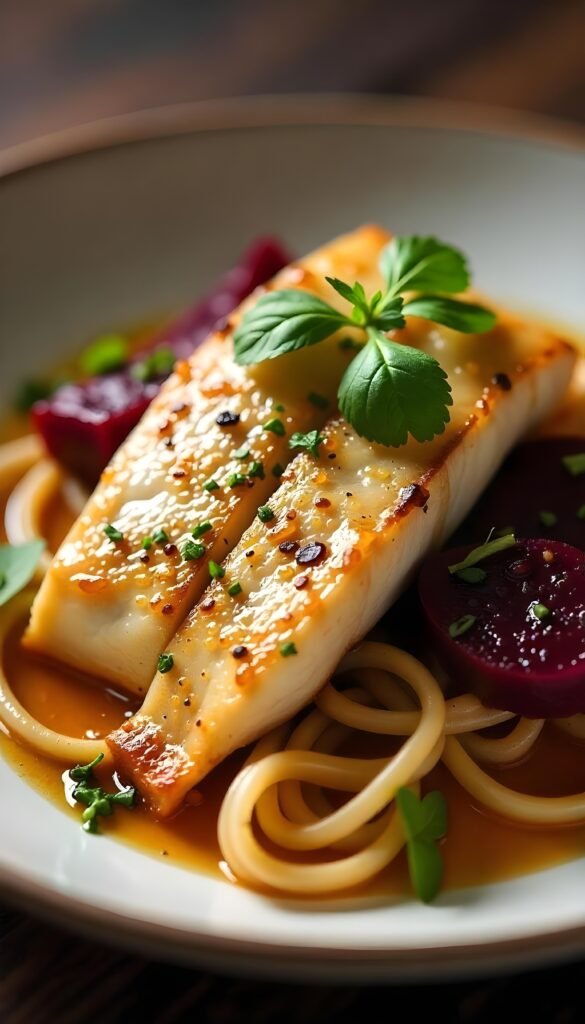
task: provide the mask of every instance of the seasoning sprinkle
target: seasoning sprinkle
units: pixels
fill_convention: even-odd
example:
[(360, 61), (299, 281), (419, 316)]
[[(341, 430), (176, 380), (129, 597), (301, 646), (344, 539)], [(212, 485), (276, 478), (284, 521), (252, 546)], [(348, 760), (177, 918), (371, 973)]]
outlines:
[(118, 543), (124, 540), (124, 536), (122, 532), (112, 525), (111, 524), (107, 524), (103, 527), (103, 531), (107, 538), (113, 543)]
[(534, 602), (530, 607), (530, 611), (534, 617), (540, 621), (547, 619), (551, 613), (549, 608), (545, 604), (538, 602)]
[(205, 521), (193, 529), (192, 534), (193, 538), (197, 539), (212, 529), (212, 525), (210, 521)]
[(159, 544), (164, 544), (168, 542), (169, 538), (167, 533), (164, 528), (159, 528), (153, 532), (152, 538), (153, 542)]
[(250, 450), (248, 446), (244, 444), (237, 449), (233, 454), (236, 459), (242, 460), (247, 458), (250, 454)]
[(225, 569), (220, 565), (211, 559), (208, 564), (209, 573), (212, 579), (222, 579), (225, 575)]
[(285, 643), (280, 646), (280, 652), (281, 656), (286, 657), (297, 655), (298, 651), (294, 642), (290, 641)]
[(275, 513), (269, 505), (259, 506), (257, 513), (258, 517), (262, 523), (267, 523), (271, 521), (275, 518)]
[(203, 484), (203, 489), (208, 492), (211, 492), (219, 489), (219, 484), (215, 479), (211, 478)]
[(205, 545), (191, 541), (187, 541), (182, 550), (182, 555), (185, 561), (196, 561), (203, 557), (206, 551)]
[(467, 614), (450, 624), (448, 631), (451, 638), (456, 638), (465, 634), (473, 627), (477, 620), (475, 615)]
[(160, 674), (165, 674), (172, 670), (174, 666), (174, 656), (170, 653), (163, 653), (159, 656), (157, 668)]
[(286, 430), (282, 421), (278, 418), (274, 417), (266, 421), (263, 425), (263, 430), (273, 433), (278, 436), (285, 436)]
[(242, 593), (242, 585), (237, 581), (233, 583), (228, 587), (228, 593), (231, 597), (235, 597)]
[(147, 551), (152, 548), (154, 542), (152, 536), (145, 536), (142, 541), (141, 545), (143, 549)]

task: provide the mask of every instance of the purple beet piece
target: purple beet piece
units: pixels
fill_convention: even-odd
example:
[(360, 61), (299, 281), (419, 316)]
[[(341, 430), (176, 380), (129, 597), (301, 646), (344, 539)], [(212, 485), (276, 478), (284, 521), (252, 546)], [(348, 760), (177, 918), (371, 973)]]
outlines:
[(585, 452), (585, 438), (572, 437), (535, 440), (519, 445), (506, 460), (499, 472), (457, 534), (454, 543), (483, 542), (491, 529), (512, 528), (519, 537), (545, 537), (563, 541), (585, 550), (585, 474), (572, 476), (562, 462), (564, 456)]
[(60, 387), (49, 399), (36, 403), (32, 412), (34, 426), (41, 435), (50, 454), (92, 488), (114, 453), (143, 415), (165, 379), (166, 374), (144, 381), (138, 380), (132, 371), (132, 366), (158, 350), (171, 350), (177, 360), (188, 358), (209, 333), (221, 325), (236, 306), (257, 287), (272, 277), (290, 261), (290, 256), (276, 239), (260, 238), (249, 247), (238, 264), (224, 275), (207, 295), (190, 310), (158, 334), (136, 357), (129, 366), (117, 372)]
[(460, 688), (475, 692), (485, 704), (528, 717), (564, 717), (585, 711), (585, 552), (566, 544), (542, 539), (527, 539), (477, 564), (487, 575), (481, 583), (465, 582), (449, 572), (448, 567), (462, 560), (472, 548), (467, 547), (438, 553), (424, 563), (419, 579), (419, 595), (428, 626), (431, 644), (441, 665)]

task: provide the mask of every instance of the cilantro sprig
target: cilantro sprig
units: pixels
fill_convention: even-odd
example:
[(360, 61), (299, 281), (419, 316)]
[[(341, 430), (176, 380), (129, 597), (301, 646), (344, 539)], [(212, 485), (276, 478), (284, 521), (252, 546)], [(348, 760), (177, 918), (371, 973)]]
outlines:
[(409, 873), (414, 890), (419, 899), (426, 903), (431, 902), (439, 891), (443, 874), (443, 863), (437, 842), (447, 834), (447, 808), (445, 799), (441, 791), (431, 791), (421, 801), (412, 790), (404, 787), (399, 789), (396, 795), (396, 801), (406, 836), (406, 844)]
[(381, 252), (380, 268), (387, 287), (369, 298), (360, 282), (350, 283), (328, 276), (327, 281), (352, 308), (347, 312), (339, 311), (320, 298), (305, 291), (286, 289), (267, 293), (246, 313), (234, 336), (235, 358), (242, 365), (256, 364), (324, 341), (339, 329), (350, 328), (361, 333), (351, 342), (358, 352), (344, 373), (338, 391), (339, 409), (358, 434), (372, 441), (391, 446), (404, 445), (409, 435), (420, 441), (428, 441), (445, 430), (452, 398), (447, 376), (433, 357), (386, 334), (404, 328), (408, 315), (424, 318), (464, 333), (481, 333), (492, 329), (496, 316), (484, 307), (450, 297), (468, 287), (470, 276), (465, 256), (453, 247), (431, 237), (395, 237)]
[(34, 575), (37, 565), (46, 545), (43, 540), (36, 540), (17, 546), (7, 545), (0, 545), (0, 606), (6, 604), (28, 584)]

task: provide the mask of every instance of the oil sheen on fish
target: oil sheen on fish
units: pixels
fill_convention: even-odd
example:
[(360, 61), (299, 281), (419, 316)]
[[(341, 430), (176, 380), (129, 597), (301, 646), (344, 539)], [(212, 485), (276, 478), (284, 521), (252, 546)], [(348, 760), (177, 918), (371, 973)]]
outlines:
[(559, 402), (569, 383), (575, 359), (572, 348), (551, 334), (502, 313), (495, 330), (483, 336), (465, 336), (415, 320), (400, 337), (437, 356), (448, 373), (453, 390), (452, 418), (444, 434), (425, 444), (411, 441), (397, 450), (372, 444), (361, 438), (340, 418), (328, 421), (318, 460), (306, 452), (294, 459), (269, 503), (274, 516), (268, 523), (256, 518), (224, 563), (225, 576), (212, 584), (169, 644), (173, 669), (156, 676), (140, 712), (110, 736), (109, 743), (121, 771), (132, 779), (161, 816), (174, 812), (188, 792), (223, 758), (288, 719), (314, 697), (347, 650), (367, 633), (406, 585), (426, 552), (446, 539), (469, 510), (516, 440)]
[[(320, 426), (326, 417), (324, 403), (309, 400), (311, 393), (333, 400), (337, 382), (349, 357), (333, 337), (330, 342), (281, 361), (249, 369), (238, 366), (233, 359), (232, 331), (241, 314), (238, 310), (225, 331), (216, 333), (186, 362), (179, 364), (144, 417), (106, 469), (97, 488), (54, 559), (36, 599), (26, 639), (27, 646), (139, 694), (145, 693), (156, 669), (158, 657), (209, 581), (208, 561), (220, 562), (242, 535), (257, 510), (278, 484), (279, 467), (285, 467), (292, 455), (287, 441), (292, 432)], [(333, 304), (343, 302), (324, 279), (325, 275), (362, 280), (369, 291), (379, 287), (378, 256), (389, 235), (377, 227), (365, 227), (336, 240), (281, 272), (268, 287), (300, 288), (319, 294)]]

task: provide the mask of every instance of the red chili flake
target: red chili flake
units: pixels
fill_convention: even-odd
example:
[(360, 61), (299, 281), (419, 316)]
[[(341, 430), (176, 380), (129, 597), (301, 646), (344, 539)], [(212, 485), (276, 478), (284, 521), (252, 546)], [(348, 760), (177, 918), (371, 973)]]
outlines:
[(325, 497), (321, 497), (316, 499), (314, 503), (316, 508), (329, 508), (331, 505), (331, 501)]
[(291, 554), (297, 551), (299, 547), (298, 542), (293, 540), (284, 540), (279, 545), (279, 549), (282, 553), (287, 554)]
[(240, 420), (240, 414), (227, 410), (226, 410), (219, 413), (216, 417), (216, 423), (220, 426), (233, 426), (238, 424)]
[(296, 555), (296, 562), (301, 565), (314, 565), (320, 563), (326, 555), (326, 546), (320, 542), (311, 542), (299, 550)]
[(309, 581), (309, 577), (304, 575), (298, 575), (293, 582), (296, 589), (299, 590), (304, 589), (308, 585)]
[(169, 615), (173, 613), (174, 609), (173, 605), (169, 603), (168, 603), (163, 606), (161, 610), (163, 615)]
[(498, 372), (493, 375), (491, 379), (491, 383), (495, 386), (499, 387), (503, 391), (510, 391), (512, 388), (512, 383), (510, 377), (506, 373)]
[(143, 552), (139, 557), (139, 559), (142, 563), (147, 564), (150, 562), (150, 557), (147, 552)]
[(177, 553), (177, 546), (173, 543), (168, 543), (163, 547), (164, 555), (171, 556)]
[(183, 702), (183, 703), (185, 707), (189, 707), (191, 706), (191, 702), (190, 698), (185, 698), (185, 699)]
[(208, 596), (201, 604), (201, 610), (205, 612), (210, 612), (214, 607), (216, 602), (214, 598)]
[(239, 659), (244, 658), (248, 653), (248, 647), (241, 645), (239, 645), (233, 648), (231, 653), (234, 658)]
[(286, 513), (286, 519), (290, 521), (294, 520), (296, 518), (297, 514), (296, 510), (292, 509)]

